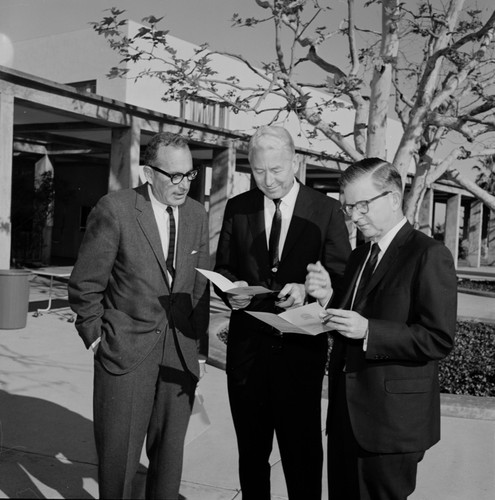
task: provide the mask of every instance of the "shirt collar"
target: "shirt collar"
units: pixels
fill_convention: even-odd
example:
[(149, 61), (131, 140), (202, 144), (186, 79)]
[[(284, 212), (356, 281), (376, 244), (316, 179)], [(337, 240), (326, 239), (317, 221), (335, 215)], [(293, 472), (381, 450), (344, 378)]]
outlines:
[[(294, 183), (290, 190), (285, 196), (281, 198), (281, 204), (294, 208), (296, 201), (299, 191), (300, 186), (298, 181), (294, 178)], [(273, 200), (265, 196), (264, 195), (265, 206), (269, 205)]]
[[(157, 209), (166, 211), (169, 205), (164, 204), (156, 199), (152, 192), (151, 186), (152, 185), (148, 184), (148, 191), (150, 198), (151, 203), (154, 208)], [(178, 207), (176, 206), (171, 206), (172, 209), (174, 214), (178, 213), (177, 212)]]
[(382, 253), (383, 254), (388, 248), (392, 241), (400, 230), (407, 222), (407, 218), (405, 216), (377, 242)]

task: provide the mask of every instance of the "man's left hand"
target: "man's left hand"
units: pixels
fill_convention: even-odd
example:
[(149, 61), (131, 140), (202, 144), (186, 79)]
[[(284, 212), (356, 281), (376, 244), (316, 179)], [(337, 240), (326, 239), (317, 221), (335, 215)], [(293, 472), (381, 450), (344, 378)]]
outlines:
[(335, 309), (331, 309), (331, 308), (320, 314), (322, 319), (322, 323), (334, 330), (338, 331), (342, 335), (348, 338), (355, 339), (364, 339), (368, 330), (368, 320), (356, 312), (351, 310)]
[(304, 284), (288, 283), (282, 289), (279, 293), (277, 299), (275, 303), (276, 306), (285, 309), (289, 309), (299, 307), (303, 305), (306, 297)]

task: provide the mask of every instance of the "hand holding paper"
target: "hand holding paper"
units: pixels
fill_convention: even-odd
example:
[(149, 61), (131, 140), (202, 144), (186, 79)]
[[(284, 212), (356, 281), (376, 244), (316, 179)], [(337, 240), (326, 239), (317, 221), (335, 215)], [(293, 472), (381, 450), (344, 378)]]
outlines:
[(296, 333), (315, 336), (331, 329), (322, 323), (320, 313), (324, 313), (324, 309), (316, 302), (303, 306), (288, 310), (278, 315), (272, 313), (253, 311), (246, 311), (247, 313), (268, 324), (283, 333)]

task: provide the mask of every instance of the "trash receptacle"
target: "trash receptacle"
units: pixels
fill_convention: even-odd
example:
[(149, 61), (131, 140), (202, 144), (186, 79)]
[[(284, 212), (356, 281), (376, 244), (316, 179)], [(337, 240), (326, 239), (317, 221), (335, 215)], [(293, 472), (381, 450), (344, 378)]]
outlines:
[(0, 270), (0, 329), (20, 329), (26, 327), (29, 302), (29, 279), (31, 272), (27, 270), (21, 270), (14, 269), (10, 270)]

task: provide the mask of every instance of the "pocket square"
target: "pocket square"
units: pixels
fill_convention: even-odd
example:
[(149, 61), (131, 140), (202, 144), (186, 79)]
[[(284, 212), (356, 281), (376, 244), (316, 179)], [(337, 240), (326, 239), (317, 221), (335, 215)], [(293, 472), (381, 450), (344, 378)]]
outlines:
[(196, 250), (192, 250), (191, 255), (193, 255), (199, 252)]

